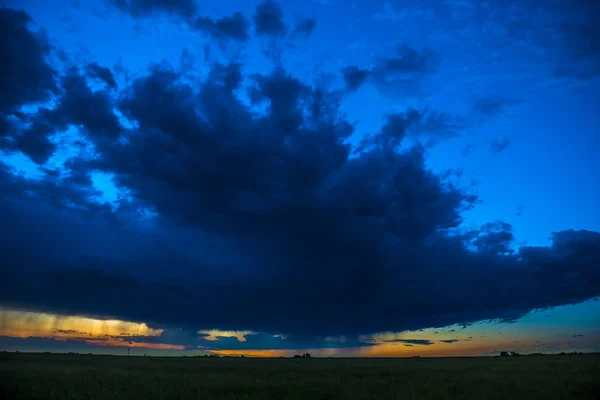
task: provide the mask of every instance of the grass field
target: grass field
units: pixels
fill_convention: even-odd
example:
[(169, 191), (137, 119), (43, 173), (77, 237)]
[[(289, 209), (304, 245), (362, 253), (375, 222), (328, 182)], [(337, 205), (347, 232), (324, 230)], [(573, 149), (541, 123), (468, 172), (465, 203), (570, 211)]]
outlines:
[(7, 399), (247, 399), (481, 399), (600, 399), (600, 356), (553, 356), (531, 357), (384, 359), (305, 359), (189, 358), (129, 357), (47, 354), (27, 354), (1, 353), (0, 358), (0, 398)]

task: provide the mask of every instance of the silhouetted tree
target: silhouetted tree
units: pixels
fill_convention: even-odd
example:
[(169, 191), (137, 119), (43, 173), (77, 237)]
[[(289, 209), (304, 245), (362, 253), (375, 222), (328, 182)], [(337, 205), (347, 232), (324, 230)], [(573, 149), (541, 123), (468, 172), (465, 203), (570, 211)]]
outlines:
[(500, 356), (504, 357), (509, 356), (509, 353), (506, 351), (502, 351), (500, 354)]

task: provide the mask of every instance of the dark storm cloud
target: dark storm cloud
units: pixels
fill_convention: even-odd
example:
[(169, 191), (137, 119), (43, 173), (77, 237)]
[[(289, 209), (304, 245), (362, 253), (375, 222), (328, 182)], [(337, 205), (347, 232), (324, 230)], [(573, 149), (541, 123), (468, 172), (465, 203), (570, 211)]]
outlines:
[[(4, 164), (0, 163), (0, 186), (6, 195), (20, 201), (24, 205), (31, 201), (35, 202), (39, 200), (47, 206), (75, 211), (80, 215), (91, 216), (105, 213), (109, 208), (91, 201), (92, 197), (101, 194), (93, 187), (89, 172), (82, 161), (74, 160), (67, 165), (71, 173), (63, 179), (51, 170), (47, 170), (46, 176), (42, 179), (32, 182), (16, 174)], [(15, 207), (14, 211), (18, 210), (25, 211), (21, 207)], [(2, 205), (8, 207), (9, 202)], [(70, 213), (58, 215), (66, 216)], [(33, 228), (31, 224), (27, 229)]]
[(469, 243), (475, 247), (478, 252), (492, 254), (512, 254), (513, 250), (509, 247), (514, 242), (514, 237), (512, 233), (512, 228), (510, 224), (500, 221), (493, 222), (484, 224), (479, 230), (473, 231), (471, 233), (475, 238)]
[(109, 86), (110, 88), (115, 89), (117, 88), (117, 83), (110, 69), (106, 67), (100, 66), (98, 63), (94, 62), (89, 64), (86, 68), (87, 73), (90, 77), (97, 78), (101, 80)]
[[(56, 150), (56, 144), (52, 137), (55, 133), (66, 130), (69, 125), (81, 125), (94, 135), (116, 135), (120, 129), (117, 119), (112, 110), (112, 100), (107, 91), (92, 92), (83, 76), (76, 70), (72, 70), (58, 80), (57, 74), (46, 61), (50, 47), (43, 35), (37, 35), (28, 30), (27, 25), (31, 20), (27, 14), (9, 9), (1, 9), (0, 16), (3, 20), (4, 37), (8, 38), (2, 48), (3, 59), (7, 60), (3, 65), (4, 72), (0, 81), (2, 92), (0, 108), (0, 127), (4, 127), (0, 134), (0, 146), (11, 151), (20, 150), (38, 164), (44, 164)], [(116, 82), (110, 70), (93, 62), (86, 67), (87, 74), (105, 81), (110, 88), (116, 88)], [(58, 104), (55, 109), (40, 108), (37, 112), (25, 114), (17, 111), (21, 106), (50, 99), (53, 98)]]
[[(14, 136), (12, 146), (6, 146), (11, 150), (19, 150), (28, 156), (35, 162), (39, 164), (45, 163), (55, 151), (57, 146), (51, 139), (51, 135), (55, 133), (55, 126), (51, 119), (50, 113), (43, 109), (37, 113), (35, 118), (32, 119), (30, 126), (19, 134)], [(13, 129), (14, 133), (17, 129)]]
[(56, 108), (52, 110), (53, 117), (58, 124), (64, 127), (68, 124), (72, 124), (81, 126), (85, 128), (89, 134), (99, 137), (109, 137), (114, 138), (118, 136), (121, 129), (117, 117), (113, 111), (114, 103), (108, 92), (103, 90), (92, 91), (85, 79), (77, 70), (73, 70), (64, 75), (61, 81), (63, 92), (59, 99), (59, 102)]
[(495, 154), (499, 153), (505, 150), (510, 144), (510, 139), (506, 138), (502, 138), (500, 139), (495, 139), (491, 141), (490, 146), (491, 151)]
[[(340, 111), (340, 93), (311, 87), (280, 68), (244, 79), (242, 64), (213, 65), (205, 81), (190, 83), (171, 67), (160, 63), (130, 82), (118, 95), (105, 90), (93, 91), (78, 70), (67, 71), (62, 77), (55, 108), (39, 110), (30, 117), (43, 133), (32, 136), (46, 138), (53, 132), (75, 124), (94, 149), (93, 157), (71, 157), (60, 174), (49, 170), (39, 179), (26, 179), (0, 163), (0, 303), (19, 308), (138, 321), (189, 329), (247, 330), (291, 335), (299, 343), (306, 338), (437, 327), (489, 319), (513, 320), (534, 309), (583, 301), (600, 294), (600, 233), (584, 231), (554, 232), (550, 246), (515, 248), (511, 226), (498, 221), (470, 231), (462, 225), (462, 213), (477, 204), (477, 196), (426, 168), (424, 147), (411, 143), (425, 136), (453, 136), (458, 130), (454, 121), (440, 113), (410, 109), (388, 116), (379, 133), (369, 136), (368, 146), (355, 153), (348, 141), (355, 128)], [(125, 194), (113, 206), (98, 201), (91, 174), (104, 171)], [(408, 51), (407, 60), (393, 65), (395, 70), (426, 71), (423, 63)], [(132, 122), (127, 130), (120, 125), (113, 108)], [(237, 96), (246, 89), (251, 105)]]
[(54, 109), (40, 108), (37, 112), (27, 116), (28, 126), (15, 134), (13, 150), (20, 150), (38, 164), (44, 164), (56, 150), (56, 143), (51, 139), (54, 134), (65, 131), (71, 125), (79, 126), (85, 130), (89, 135), (114, 139), (120, 134), (121, 128), (117, 117), (113, 111), (113, 101), (108, 91), (103, 90), (93, 91), (88, 85), (85, 78), (76, 69), (72, 69), (60, 79), (60, 95), (56, 98), (57, 104)]
[(272, 0), (265, 0), (257, 6), (254, 17), (255, 31), (257, 35), (276, 37), (281, 37), (285, 35), (287, 31), (287, 27), (283, 20), (283, 10), (279, 4)]
[(228, 39), (240, 41), (244, 41), (248, 39), (249, 22), (241, 12), (235, 12), (232, 16), (213, 19), (206, 17), (200, 17), (194, 20), (191, 25), (193, 28), (206, 33), (216, 40), (224, 40)]
[(49, 119), (47, 113), (40, 111), (37, 118), (31, 121), (29, 115), (19, 112), (21, 106), (50, 100), (58, 90), (56, 79), (56, 73), (46, 60), (50, 52), (50, 47), (43, 34), (36, 34), (29, 30), (28, 25), (32, 23), (31, 19), (25, 12), (8, 9), (0, 9), (0, 32), (3, 39), (0, 49), (3, 61), (0, 83), (0, 147), (11, 151), (19, 150), (31, 157), (35, 161), (41, 163), (45, 162), (55, 150), (56, 146), (49, 138), (53, 124)]
[(491, 96), (477, 99), (473, 104), (473, 111), (477, 114), (484, 117), (491, 117), (503, 114), (510, 108), (517, 105), (522, 101), (514, 99), (495, 96)]
[(44, 34), (31, 32), (28, 26), (33, 22), (29, 15), (21, 11), (5, 8), (0, 8), (0, 34), (2, 41), (0, 45), (0, 55), (2, 59), (0, 78), (0, 147), (10, 147), (14, 145), (14, 139), (8, 139), (12, 134), (13, 118), (21, 119), (21, 115), (17, 112), (22, 105), (49, 100), (57, 88), (54, 69), (48, 64), (46, 58), (51, 50)]

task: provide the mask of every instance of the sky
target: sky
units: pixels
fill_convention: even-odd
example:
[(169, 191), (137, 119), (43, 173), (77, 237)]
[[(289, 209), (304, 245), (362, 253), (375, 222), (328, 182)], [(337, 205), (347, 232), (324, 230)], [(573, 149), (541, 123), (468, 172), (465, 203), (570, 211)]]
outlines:
[(0, 0), (2, 74), (0, 87), (0, 350), (76, 352), (116, 354), (204, 355), (288, 356), (309, 351), (316, 356), (494, 356), (504, 350), (523, 352), (600, 351), (600, 90), (600, 4), (595, 1), (369, 1), (315, 0), (310, 1), (96, 0), (82, 1)]

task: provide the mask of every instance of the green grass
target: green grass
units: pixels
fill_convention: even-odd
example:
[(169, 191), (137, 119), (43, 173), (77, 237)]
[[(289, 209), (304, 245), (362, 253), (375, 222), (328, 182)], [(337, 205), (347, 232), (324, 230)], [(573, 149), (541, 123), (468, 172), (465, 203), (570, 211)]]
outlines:
[(384, 359), (321, 359), (179, 358), (28, 354), (2, 353), (0, 357), (0, 398), (5, 399), (207, 399), (305, 399), (309, 400), (332, 399), (600, 399), (600, 356), (553, 356), (531, 357)]

